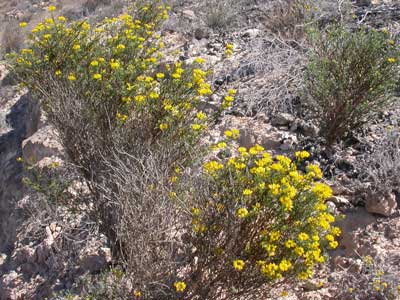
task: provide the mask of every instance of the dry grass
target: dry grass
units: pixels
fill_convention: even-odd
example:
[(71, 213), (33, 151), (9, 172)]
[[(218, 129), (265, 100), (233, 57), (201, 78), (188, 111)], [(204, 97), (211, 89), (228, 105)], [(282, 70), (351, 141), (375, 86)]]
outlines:
[(399, 130), (393, 129), (388, 129), (384, 134), (383, 138), (381, 138), (378, 144), (371, 154), (366, 154), (364, 158), (360, 163), (359, 169), (362, 170), (363, 179), (372, 183), (372, 188), (377, 190), (382, 193), (391, 192), (394, 190), (400, 191), (400, 180), (399, 176), (400, 172), (400, 134)]
[[(245, 103), (244, 111), (246, 115), (253, 116), (261, 113), (272, 115), (278, 112), (296, 113), (297, 109), (297, 103), (303, 81), (303, 70), (305, 63), (304, 47), (299, 43), (289, 42), (276, 38), (268, 40), (256, 40), (248, 44), (249, 49), (251, 49), (238, 70), (234, 72), (233, 80), (241, 77), (246, 79), (239, 82), (239, 89), (240, 93), (238, 97), (245, 97), (242, 102)], [(248, 76), (249, 72), (253, 74)]]
[(19, 27), (17, 21), (11, 21), (5, 25), (4, 31), (1, 40), (1, 54), (5, 54), (20, 50), (22, 48), (23, 44), (24, 41), (22, 32)]

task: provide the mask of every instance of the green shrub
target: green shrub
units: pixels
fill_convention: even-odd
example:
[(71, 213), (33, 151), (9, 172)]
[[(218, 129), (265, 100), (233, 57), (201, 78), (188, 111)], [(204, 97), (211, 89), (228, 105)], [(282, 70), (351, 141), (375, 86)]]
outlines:
[(339, 25), (329, 27), (326, 32), (320, 33), (315, 30), (311, 31), (310, 35), (313, 49), (310, 55), (310, 60), (306, 74), (306, 88), (311, 100), (311, 107), (315, 110), (316, 116), (320, 123), (322, 133), (329, 145), (339, 140), (344, 138), (354, 130), (359, 128), (365, 123), (370, 120), (379, 112), (388, 108), (393, 99), (393, 92), (398, 80), (399, 52), (397, 42), (391, 39), (389, 33), (372, 29), (361, 28), (354, 31)]

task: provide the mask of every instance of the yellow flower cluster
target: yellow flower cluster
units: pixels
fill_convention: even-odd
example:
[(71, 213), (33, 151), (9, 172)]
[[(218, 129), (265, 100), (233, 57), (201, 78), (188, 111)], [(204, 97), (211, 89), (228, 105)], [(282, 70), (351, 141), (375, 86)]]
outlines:
[[(195, 216), (196, 224), (214, 224), (204, 231), (194, 231), (202, 234), (204, 244), (208, 241), (215, 247), (227, 251), (223, 246), (219, 232), (236, 232), (239, 227), (241, 235), (235, 240), (236, 248), (241, 245), (242, 252), (236, 252), (231, 254), (242, 259), (233, 261), (233, 268), (239, 271), (256, 270), (269, 281), (287, 277), (294, 276), (301, 280), (312, 278), (315, 265), (326, 262), (325, 254), (327, 250), (336, 248), (338, 244), (336, 237), (341, 234), (340, 229), (331, 225), (336, 220), (328, 211), (325, 202), (333, 193), (327, 185), (317, 181), (322, 177), (322, 172), (317, 165), (309, 165), (304, 173), (298, 170), (296, 163), (309, 157), (309, 153), (305, 151), (295, 152), (295, 160), (281, 155), (273, 157), (258, 144), (249, 148), (239, 147), (227, 158), (219, 161), (215, 160), (207, 161), (203, 166), (206, 176), (210, 176), (214, 193), (211, 200), (207, 200), (202, 207), (198, 206), (202, 217)], [(228, 140), (237, 135), (237, 131), (227, 130), (225, 134), (227, 141), (220, 142), (226, 147)], [(235, 222), (227, 221), (233, 219), (237, 220)], [(213, 236), (218, 238), (212, 241)]]
[(186, 287), (186, 283), (182, 281), (177, 281), (179, 282), (175, 282), (174, 285), (176, 291), (180, 293), (185, 291)]

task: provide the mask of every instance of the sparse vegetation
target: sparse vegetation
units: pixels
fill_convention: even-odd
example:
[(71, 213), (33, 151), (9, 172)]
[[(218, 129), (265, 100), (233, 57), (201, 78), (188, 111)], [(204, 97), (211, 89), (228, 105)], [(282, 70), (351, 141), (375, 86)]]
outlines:
[(1, 40), (1, 52), (0, 54), (4, 55), (12, 52), (19, 51), (23, 46), (24, 40), (23, 35), (19, 27), (17, 22), (10, 21), (6, 26), (5, 26)]
[[(17, 11), (28, 4), (18, 2), (6, 18), (19, 20), (20, 24), (11, 22), (21, 40), (6, 49), (9, 74), (21, 84), (9, 80), (0, 65), (0, 107), (5, 97), (15, 96), (0, 114), (2, 126), (1, 140), (16, 145), (0, 155), (0, 167), (25, 169), (0, 178), (0, 189), (10, 182), (12, 203), (3, 210), (3, 195), (0, 191), (0, 219), (7, 214), (4, 224), (16, 217), (5, 253), (0, 258), (0, 298), (71, 300), (136, 300), (283, 299), (290, 295), (302, 300), (318, 298), (340, 300), (398, 300), (400, 289), (398, 278), (398, 214), (396, 210), (400, 188), (399, 102), (394, 98), (399, 81), (400, 51), (395, 28), (377, 29), (361, 25), (370, 16), (352, 8), (349, 1), (279, 0), (268, 1), (242, 0), (170, 0), (85, 0), (68, 2), (60, 0), (53, 6), (40, 1), (29, 6), (35, 14), (37, 9), (44, 18), (39, 24), (37, 16)], [(34, 100), (39, 100), (44, 118), (38, 114), (15, 131), (14, 116), (25, 108), (16, 95), (28, 90)], [(21, 188), (21, 180), (28, 188), (27, 196), (14, 201), (13, 188)], [(33, 137), (28, 137), (42, 122), (46, 124)], [(59, 139), (62, 146), (50, 144), (49, 137)], [(23, 43), (21, 31), (27, 32), (27, 41)], [(163, 23), (171, 15), (171, 24)], [(394, 113), (384, 111), (393, 107)]]

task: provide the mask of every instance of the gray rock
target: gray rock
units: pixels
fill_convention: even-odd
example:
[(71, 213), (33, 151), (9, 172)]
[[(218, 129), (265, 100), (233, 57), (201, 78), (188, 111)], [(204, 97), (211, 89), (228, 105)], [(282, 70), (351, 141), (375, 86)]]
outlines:
[(293, 115), (286, 113), (278, 113), (276, 116), (272, 117), (271, 122), (272, 125), (275, 126), (289, 126), (295, 121), (295, 117)]
[(187, 18), (193, 20), (196, 18), (195, 12), (193, 10), (187, 9), (182, 11), (182, 15)]
[(347, 198), (339, 196), (334, 196), (330, 198), (327, 201), (333, 202), (336, 206), (349, 206), (351, 204), (349, 200)]
[(396, 197), (394, 193), (384, 193), (386, 194), (378, 193), (368, 193), (366, 200), (366, 208), (369, 213), (373, 213), (388, 217), (389, 216), (393, 214), (396, 210), (397, 208), (397, 204)]
[(34, 164), (46, 157), (56, 156), (57, 157), (63, 157), (63, 148), (56, 138), (56, 134), (53, 128), (49, 126), (45, 126), (38, 131), (33, 135), (27, 139), (23, 141), (22, 146), (23, 157), (25, 161), (29, 162), (30, 164)]
[(102, 248), (100, 249), (92, 249), (92, 251), (90, 251), (86, 252), (81, 255), (79, 265), (82, 271), (87, 272), (96, 272), (102, 270), (107, 264), (111, 262), (111, 252), (109, 248)]
[(242, 35), (242, 37), (247, 38), (251, 38), (251, 39), (256, 37), (260, 34), (261, 30), (257, 29), (249, 29), (245, 31)]

